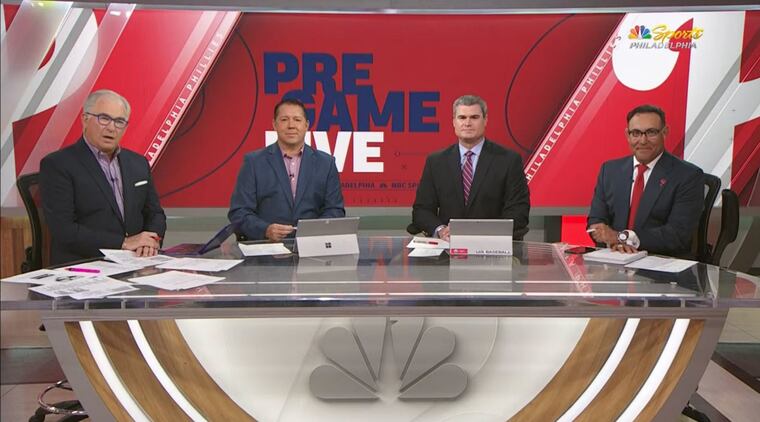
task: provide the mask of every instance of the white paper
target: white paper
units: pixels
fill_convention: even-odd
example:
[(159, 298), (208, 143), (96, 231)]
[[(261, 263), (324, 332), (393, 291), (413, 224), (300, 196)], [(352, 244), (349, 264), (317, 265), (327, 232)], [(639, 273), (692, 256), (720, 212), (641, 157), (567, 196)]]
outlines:
[(57, 297), (70, 296), (75, 299), (100, 298), (115, 294), (138, 290), (129, 283), (102, 276), (95, 277), (83, 277), (73, 280), (33, 287), (32, 286), (29, 290), (48, 296)]
[(214, 272), (219, 271), (226, 271), (242, 262), (242, 259), (235, 260), (233, 259), (219, 259), (197, 258), (179, 258), (157, 266), (156, 268), (165, 269)]
[(421, 248), (415, 248), (414, 250), (408, 253), (408, 257), (435, 257), (440, 255), (443, 251), (443, 249)]
[(408, 248), (421, 249), (449, 249), (449, 243), (443, 240), (438, 238), (424, 237), (413, 237), (412, 239), (406, 247)]
[(292, 252), (285, 247), (283, 243), (272, 243), (250, 244), (244, 244), (240, 243), (238, 244), (244, 256), (263, 256), (272, 255), (291, 254)]
[(132, 282), (143, 285), (147, 285), (166, 290), (180, 290), (193, 288), (213, 283), (224, 279), (224, 277), (218, 277), (199, 274), (189, 273), (178, 271), (169, 271), (142, 277), (128, 279)]
[(608, 249), (600, 249), (583, 255), (584, 260), (616, 264), (626, 264), (641, 259), (647, 255), (647, 251), (639, 251), (635, 253), (626, 253)]
[(651, 256), (647, 256), (647, 257), (626, 265), (626, 268), (651, 270), (656, 271), (672, 273), (678, 273), (687, 269), (696, 264), (697, 264), (697, 261)]
[(90, 275), (107, 276), (129, 272), (136, 271), (143, 267), (128, 265), (130, 266), (104, 261), (93, 261), (79, 264), (76, 264), (63, 268), (64, 270), (76, 273), (80, 273), (83, 275)]
[(49, 284), (53, 284), (65, 281), (82, 278), (90, 278), (98, 275), (96, 274), (74, 273), (63, 270), (51, 269), (41, 269), (25, 273), (2, 279), (3, 282), (20, 283), (44, 285)]
[(155, 265), (159, 265), (174, 259), (174, 258), (164, 255), (158, 255), (147, 257), (138, 257), (134, 251), (128, 250), (106, 249), (100, 249), (100, 252), (104, 254), (105, 258), (119, 264), (129, 266), (138, 266), (142, 268)]

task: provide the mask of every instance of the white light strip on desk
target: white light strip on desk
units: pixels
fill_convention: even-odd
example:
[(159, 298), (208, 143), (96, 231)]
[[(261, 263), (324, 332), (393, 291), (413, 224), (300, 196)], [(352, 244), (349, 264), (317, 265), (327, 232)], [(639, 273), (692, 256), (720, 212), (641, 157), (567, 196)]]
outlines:
[(80, 325), (85, 340), (98, 368), (115, 397), (120, 403), (128, 414), (136, 421), (149, 421), (150, 419), (143, 413), (141, 408), (134, 400), (132, 396), (122, 383), (120, 378), (116, 373), (112, 366), (110, 361), (105, 352), (91, 321), (81, 321)]
[(165, 371), (153, 352), (151, 347), (141, 328), (138, 321), (134, 320), (128, 320), (128, 324), (137, 345), (151, 370), (157, 379), (170, 396), (182, 410), (194, 421), (201, 421), (206, 422), (206, 420), (185, 397)]
[[(696, 293), (692, 294), (688, 293), (603, 293), (571, 292), (505, 292), (499, 291), (487, 292), (467, 291), (463, 290), (455, 292), (390, 292), (386, 294), (389, 296), (461, 296), (466, 293), (469, 296), (498, 296), (521, 297), (548, 297), (553, 298), (574, 297), (602, 297), (649, 298), (653, 297), (682, 298), (692, 298), (697, 297)], [(336, 296), (342, 294), (335, 294)]]
[(690, 319), (677, 319), (674, 324), (667, 342), (654, 368), (638, 393), (618, 419), (618, 421), (634, 421), (648, 403), (660, 385), (671, 365), (679, 349), (689, 325)]
[(621, 361), (631, 342), (640, 321), (638, 318), (629, 318), (626, 323), (620, 335), (616, 344), (605, 363), (587, 388), (575, 402), (558, 420), (557, 422), (572, 421), (582, 413), (598, 394), (608, 381)]

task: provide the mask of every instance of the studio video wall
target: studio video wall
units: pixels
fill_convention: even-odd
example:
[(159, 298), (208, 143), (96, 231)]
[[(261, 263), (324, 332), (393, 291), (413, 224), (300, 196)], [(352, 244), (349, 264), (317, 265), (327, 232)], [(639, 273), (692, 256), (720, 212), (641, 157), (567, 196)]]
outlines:
[(19, 203), (13, 184), (18, 175), (37, 171), (42, 156), (77, 140), (81, 134), (80, 113), (85, 96), (94, 89), (109, 88), (124, 94), (133, 107), (122, 146), (144, 154), (152, 165), (155, 182), (164, 207), (227, 207), (243, 155), (275, 141), (272, 107), (283, 97), (295, 97), (306, 103), (310, 127), (307, 143), (334, 156), (348, 207), (410, 207), (427, 154), (456, 142), (452, 125), (452, 102), (462, 94), (478, 94), (488, 102), (487, 138), (519, 152), (523, 159), (533, 207), (588, 207), (601, 162), (630, 153), (624, 134), (627, 110), (647, 102), (664, 108), (671, 129), (665, 148), (717, 176), (740, 195), (742, 206), (760, 206), (760, 12), (446, 15), (382, 14), (274, 14), (221, 11), (143, 10), (121, 4), (102, 9), (78, 8), (67, 2), (36, 9), (27, 3), (2, 6), (3, 82), (12, 81), (14, 87), (2, 95), (2, 205), (15, 206)]

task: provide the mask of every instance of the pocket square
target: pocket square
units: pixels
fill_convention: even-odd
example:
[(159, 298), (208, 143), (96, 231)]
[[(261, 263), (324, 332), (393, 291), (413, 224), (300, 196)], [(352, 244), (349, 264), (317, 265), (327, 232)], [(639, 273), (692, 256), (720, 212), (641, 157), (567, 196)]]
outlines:
[(148, 183), (147, 180), (141, 180), (143, 181), (139, 181), (134, 184), (135, 187), (138, 187), (144, 185)]

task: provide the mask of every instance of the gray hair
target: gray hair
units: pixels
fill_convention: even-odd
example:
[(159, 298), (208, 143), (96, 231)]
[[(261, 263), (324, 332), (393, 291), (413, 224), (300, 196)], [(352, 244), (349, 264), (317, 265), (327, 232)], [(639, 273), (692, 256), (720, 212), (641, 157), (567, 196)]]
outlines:
[(466, 106), (479, 105), (482, 112), (483, 118), (487, 118), (487, 112), (488, 108), (486, 103), (481, 97), (474, 95), (463, 95), (455, 100), (453, 104), (453, 114), (456, 118), (457, 108), (459, 106)]
[(128, 118), (131, 112), (131, 108), (129, 102), (122, 96), (114, 91), (106, 89), (102, 89), (93, 92), (89, 94), (84, 104), (83, 109), (86, 112), (90, 112), (100, 98), (105, 96), (109, 96), (118, 100), (121, 102)]

